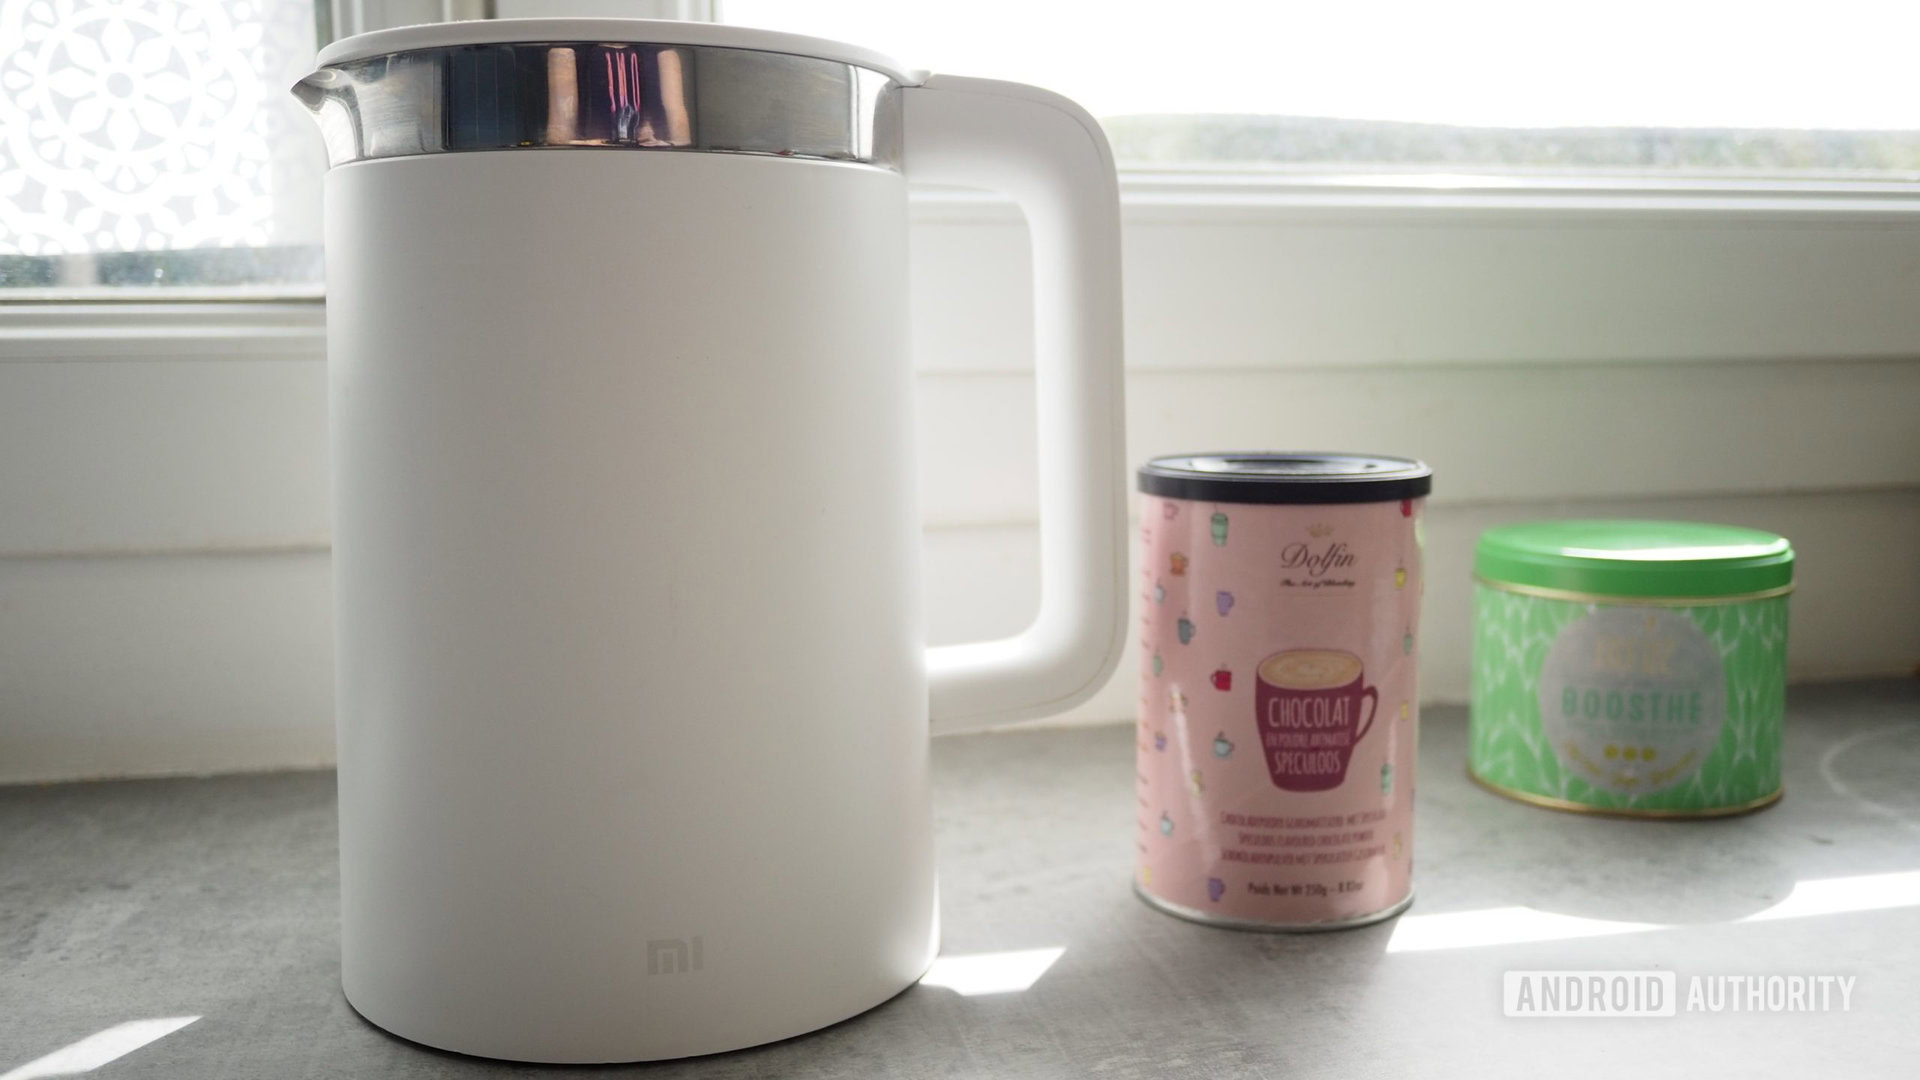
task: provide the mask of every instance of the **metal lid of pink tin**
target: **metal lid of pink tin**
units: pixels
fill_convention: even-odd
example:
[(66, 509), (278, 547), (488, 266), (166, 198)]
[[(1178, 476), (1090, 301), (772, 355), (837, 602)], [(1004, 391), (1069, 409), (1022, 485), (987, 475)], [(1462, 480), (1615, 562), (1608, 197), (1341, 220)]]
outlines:
[(1389, 502), (1425, 496), (1431, 491), (1432, 469), (1418, 460), (1384, 455), (1286, 451), (1251, 451), (1172, 455), (1153, 458), (1138, 471), (1138, 487), (1143, 493), (1184, 500), (1257, 504), (1315, 504)]

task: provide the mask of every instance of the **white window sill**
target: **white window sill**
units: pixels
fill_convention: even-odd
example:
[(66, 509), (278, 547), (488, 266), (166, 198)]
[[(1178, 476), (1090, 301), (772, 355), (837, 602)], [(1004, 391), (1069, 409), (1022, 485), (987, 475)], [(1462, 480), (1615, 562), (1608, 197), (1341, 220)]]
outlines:
[[(1123, 213), (1127, 222), (1212, 222), (1256, 220), (1385, 221), (1519, 215), (1587, 216), (1670, 221), (1676, 218), (1734, 216), (1755, 220), (1834, 220), (1841, 217), (1867, 222), (1907, 219), (1920, 212), (1920, 184), (1880, 181), (1558, 176), (1455, 173), (1355, 172), (1337, 174), (1243, 170), (1199, 172), (1128, 170), (1120, 175)], [(988, 193), (931, 188), (915, 188), (915, 220), (1016, 220), (1012, 205)]]

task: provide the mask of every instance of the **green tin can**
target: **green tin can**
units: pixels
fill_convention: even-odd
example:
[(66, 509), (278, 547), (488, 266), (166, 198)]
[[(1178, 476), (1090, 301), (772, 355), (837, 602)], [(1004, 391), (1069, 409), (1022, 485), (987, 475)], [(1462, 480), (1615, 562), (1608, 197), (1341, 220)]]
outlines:
[(1793, 586), (1793, 550), (1783, 537), (1744, 528), (1681, 522), (1579, 520), (1527, 523), (1488, 530), (1476, 548), (1469, 771), (1479, 784), (1521, 801), (1564, 810), (1648, 817), (1718, 816), (1756, 810), (1779, 800), (1789, 593)]

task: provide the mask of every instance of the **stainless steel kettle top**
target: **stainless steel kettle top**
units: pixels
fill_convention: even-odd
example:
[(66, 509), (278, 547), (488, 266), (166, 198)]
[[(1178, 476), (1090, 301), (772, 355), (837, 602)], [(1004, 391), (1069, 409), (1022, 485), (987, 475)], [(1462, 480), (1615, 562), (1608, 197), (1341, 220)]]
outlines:
[(315, 113), (333, 166), (364, 160), (449, 152), (521, 149), (632, 149), (755, 154), (866, 164), (898, 170), (900, 157), (895, 87), (917, 83), (919, 75), (866, 50), (794, 35), (709, 24), (646, 20), (528, 19), (427, 25), (379, 31), (343, 40), (320, 53), (320, 69), (294, 86), (294, 94)]

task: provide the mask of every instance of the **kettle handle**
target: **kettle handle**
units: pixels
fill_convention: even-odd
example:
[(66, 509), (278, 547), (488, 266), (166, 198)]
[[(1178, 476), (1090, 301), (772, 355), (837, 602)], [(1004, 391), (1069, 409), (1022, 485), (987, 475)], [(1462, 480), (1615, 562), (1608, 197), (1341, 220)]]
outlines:
[(1098, 691), (1117, 664), (1125, 640), (1125, 522), (1120, 241), (1117, 182), (1109, 144), (1094, 119), (1070, 100), (1032, 86), (981, 79), (938, 76), (901, 90), (905, 172), (914, 181), (993, 189), (1015, 199), (1030, 228), (1033, 264), (1042, 596), (1036, 620), (1020, 634), (1000, 640), (930, 648), (926, 654), (934, 732), (985, 727), (1057, 713), (1084, 701)]

